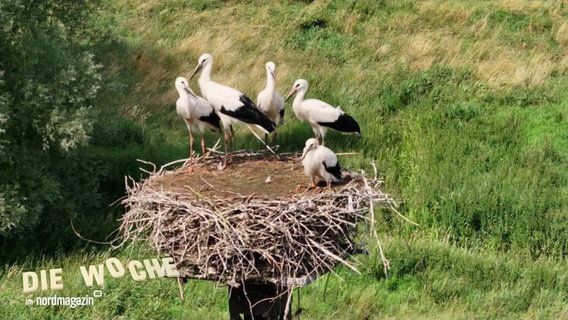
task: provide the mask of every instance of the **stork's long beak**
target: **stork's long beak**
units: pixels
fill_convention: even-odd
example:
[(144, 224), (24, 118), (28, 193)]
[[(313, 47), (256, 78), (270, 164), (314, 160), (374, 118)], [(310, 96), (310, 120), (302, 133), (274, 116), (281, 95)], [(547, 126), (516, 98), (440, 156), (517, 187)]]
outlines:
[(312, 144), (309, 145), (305, 147), (304, 147), (301, 159), (301, 161), (306, 157), (307, 153), (310, 153), (308, 152), (315, 148), (316, 147)]
[(196, 67), (189, 80), (190, 82), (192, 78), (202, 69), (203, 65), (202, 63), (199, 63)]
[(293, 87), (285, 99), (285, 103), (286, 102), (290, 99), (290, 97), (294, 95), (297, 91), (295, 87)]
[(185, 86), (184, 88), (188, 94), (193, 95), (191, 96), (196, 97), (196, 95), (192, 90), (190, 87)]
[(303, 161), (305, 157), (309, 150), (308, 146), (307, 148), (306, 146), (303, 150), (303, 152), (300, 160)]

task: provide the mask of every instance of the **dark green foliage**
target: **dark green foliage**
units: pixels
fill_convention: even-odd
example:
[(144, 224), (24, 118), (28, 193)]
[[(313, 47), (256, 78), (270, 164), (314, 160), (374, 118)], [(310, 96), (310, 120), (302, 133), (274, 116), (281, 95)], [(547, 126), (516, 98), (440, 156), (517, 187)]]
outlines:
[(389, 114), (406, 107), (410, 105), (423, 104), (427, 103), (434, 104), (443, 103), (444, 99), (449, 101), (451, 98), (445, 90), (449, 85), (462, 90), (472, 90), (465, 88), (470, 85), (473, 75), (471, 71), (467, 70), (456, 70), (448, 67), (440, 66), (436, 66), (428, 70), (418, 74), (409, 73), (401, 70), (401, 74), (385, 81), (382, 88), (380, 109), (385, 114)]
[(44, 1), (24, 2), (14, 1), (3, 1), (0, 5), (1, 30), (0, 35), (0, 93), (0, 217), (0, 248), (3, 260), (15, 259), (23, 253), (28, 254), (68, 250), (85, 244), (74, 234), (73, 225), (84, 238), (102, 241), (116, 228), (120, 207), (108, 207), (124, 193), (124, 175), (138, 173), (137, 158), (160, 159), (152, 148), (145, 145), (147, 138), (139, 124), (125, 118), (117, 111), (116, 102), (131, 83), (128, 73), (103, 79), (103, 75), (110, 75), (95, 60), (95, 56), (87, 49), (94, 48), (93, 43), (104, 44), (105, 53), (97, 55), (102, 59), (113, 59), (119, 55), (111, 53), (111, 48), (124, 48), (120, 41), (113, 41), (109, 31), (85, 32), (96, 1)]
[(502, 10), (496, 10), (489, 15), (489, 21), (494, 25), (503, 25), (511, 31), (523, 31), (529, 27), (530, 22), (530, 18), (528, 14), (524, 13), (518, 13)]
[(4, 119), (2, 134), (3, 156), (0, 160), (0, 200), (9, 199), (6, 206), (0, 205), (0, 237), (15, 236), (34, 229), (37, 224), (64, 216), (73, 216), (72, 203), (61, 203), (69, 181), (62, 180), (57, 167), (73, 164), (75, 152), (87, 143), (92, 129), (92, 103), (96, 96), (100, 80), (99, 67), (93, 60), (91, 54), (75, 46), (67, 35), (78, 30), (82, 23), (66, 28), (64, 22), (71, 23), (67, 15), (78, 9), (73, 2), (66, 12), (61, 11), (64, 2), (40, 1), (26, 2), (13, 0), (1, 2), (0, 9), (1, 32), (0, 37), (0, 70), (3, 74), (3, 81), (0, 85), (0, 91), (5, 93), (5, 98), (0, 110), (0, 118)]
[(336, 32), (332, 28), (328, 28), (327, 20), (315, 17), (300, 23), (296, 28), (296, 32), (291, 32), (287, 40), (287, 41), (293, 48), (310, 52), (316, 52), (330, 62), (334, 64), (344, 63), (346, 61), (347, 57), (344, 51), (347, 41), (346, 37)]
[(178, 3), (182, 5), (187, 4), (189, 4), (194, 9), (198, 11), (198, 12), (203, 11), (210, 9), (219, 7), (221, 5), (221, 1), (213, 0), (201, 0), (197, 1), (193, 1), (189, 2), (185, 1), (181, 1)]

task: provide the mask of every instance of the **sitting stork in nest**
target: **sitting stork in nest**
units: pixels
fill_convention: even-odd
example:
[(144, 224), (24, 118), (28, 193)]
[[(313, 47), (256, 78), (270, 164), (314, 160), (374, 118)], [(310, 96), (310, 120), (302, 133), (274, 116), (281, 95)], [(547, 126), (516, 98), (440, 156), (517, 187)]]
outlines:
[[(306, 141), (303, 151), (301, 159), (305, 174), (311, 178), (311, 185), (307, 188), (316, 188), (316, 178), (318, 177), (326, 182), (327, 186), (327, 189), (331, 189), (331, 182), (339, 182), (341, 179), (341, 169), (337, 157), (333, 151), (326, 147), (319, 144), (318, 140), (314, 138), (311, 138)], [(295, 188), (297, 193), (305, 186), (299, 185)]]

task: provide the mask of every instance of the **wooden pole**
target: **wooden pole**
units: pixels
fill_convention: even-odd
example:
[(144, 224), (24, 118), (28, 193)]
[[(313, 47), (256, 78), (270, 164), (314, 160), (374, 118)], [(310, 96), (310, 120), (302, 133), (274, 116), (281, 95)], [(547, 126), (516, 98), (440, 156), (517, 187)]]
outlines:
[[(230, 320), (284, 320), (287, 306), (289, 302), (287, 288), (283, 288), (272, 284), (257, 284), (245, 282), (243, 286), (238, 288), (233, 287), (229, 287), (229, 306)], [(291, 320), (290, 311), (285, 320)], [(241, 313), (245, 317), (241, 319)]]

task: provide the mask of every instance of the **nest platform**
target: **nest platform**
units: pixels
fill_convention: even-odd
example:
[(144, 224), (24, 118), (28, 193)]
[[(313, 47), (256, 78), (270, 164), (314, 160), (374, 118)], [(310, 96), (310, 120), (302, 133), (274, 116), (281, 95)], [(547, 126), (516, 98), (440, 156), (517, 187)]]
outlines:
[(217, 159), (194, 159), (194, 163), (171, 170), (154, 168), (146, 179), (135, 181), (129, 177), (126, 184), (127, 196), (120, 202), (127, 208), (118, 231), (122, 242), (146, 241), (161, 254), (172, 257), (182, 277), (217, 281), (236, 287), (249, 283), (270, 284), (288, 288), (299, 287), (309, 283), (320, 275), (329, 271), (341, 263), (357, 272), (357, 261), (352, 256), (361, 252), (358, 242), (361, 227), (374, 231), (374, 207), (377, 205), (394, 209), (395, 201), (380, 189), (381, 181), (376, 178), (369, 180), (363, 172), (343, 171), (343, 181), (329, 189), (309, 190), (295, 194), (297, 184), (308, 184), (309, 178), (304, 175), (298, 154), (266, 156), (244, 152), (235, 155), (233, 162), (223, 170), (217, 170)]

